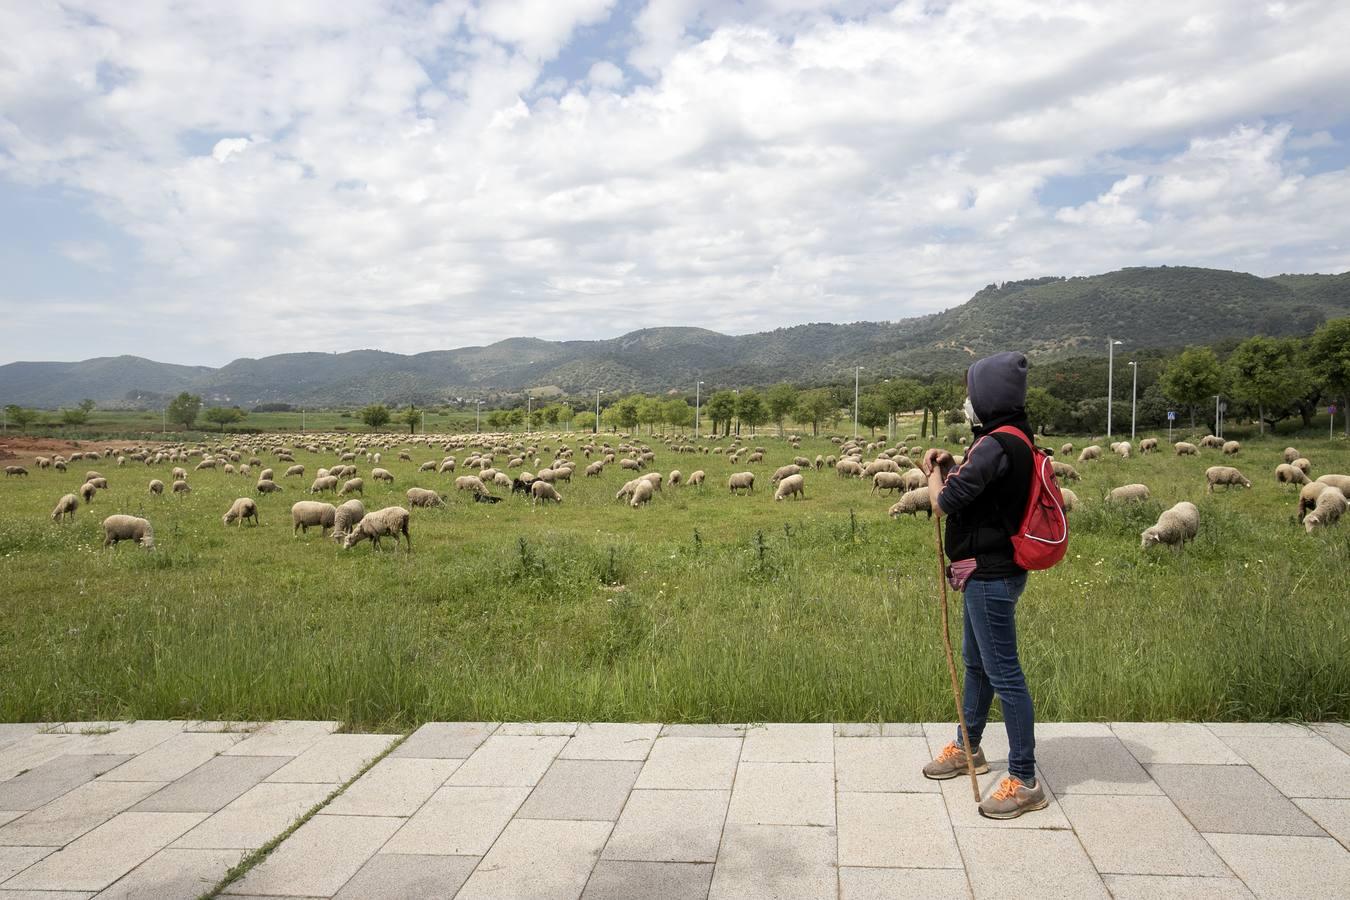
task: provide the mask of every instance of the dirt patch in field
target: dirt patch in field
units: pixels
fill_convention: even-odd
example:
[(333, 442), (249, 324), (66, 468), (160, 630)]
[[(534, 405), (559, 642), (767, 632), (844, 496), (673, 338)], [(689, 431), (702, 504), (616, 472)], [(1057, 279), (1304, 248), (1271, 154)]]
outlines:
[(68, 457), (72, 452), (96, 450), (100, 452), (109, 447), (119, 451), (132, 447), (153, 447), (157, 442), (137, 442), (121, 440), (97, 441), (78, 441), (27, 436), (0, 437), (0, 459), (31, 459), (37, 456), (52, 456), (58, 454)]

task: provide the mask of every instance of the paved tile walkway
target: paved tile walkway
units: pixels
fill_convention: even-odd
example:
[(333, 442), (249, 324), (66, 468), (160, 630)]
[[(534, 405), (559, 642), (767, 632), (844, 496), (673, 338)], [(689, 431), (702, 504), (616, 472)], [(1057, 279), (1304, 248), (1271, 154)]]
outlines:
[[(1341, 724), (1043, 723), (1037, 725), (1039, 774), (1053, 798), (1049, 809), (1006, 823), (979, 818), (966, 779), (929, 783), (917, 771), (951, 736), (951, 725), (699, 725), (531, 723), (430, 723), (388, 752), (399, 736), (339, 734), (335, 722), (112, 722), (0, 725), (0, 900), (199, 897), (247, 854), (273, 840), (315, 806), (324, 806), (223, 894), (228, 897), (381, 898), (566, 898), (570, 900), (998, 897), (1135, 898), (1350, 897), (1350, 727)], [(993, 771), (980, 779), (987, 794), (1001, 776), (1007, 748), (1001, 727), (990, 726), (984, 742)], [(365, 774), (339, 793), (339, 788), (377, 759)]]

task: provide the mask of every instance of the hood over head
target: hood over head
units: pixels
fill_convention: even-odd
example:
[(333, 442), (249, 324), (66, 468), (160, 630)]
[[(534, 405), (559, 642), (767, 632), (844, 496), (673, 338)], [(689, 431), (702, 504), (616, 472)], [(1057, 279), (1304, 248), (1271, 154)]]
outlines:
[(1019, 426), (1030, 435), (1030, 430), (1025, 411), (1028, 363), (1025, 355), (1019, 352), (1007, 351), (983, 358), (971, 365), (966, 374), (966, 387), (971, 404), (980, 422), (979, 431), (989, 431), (1000, 426), (1010, 424)]

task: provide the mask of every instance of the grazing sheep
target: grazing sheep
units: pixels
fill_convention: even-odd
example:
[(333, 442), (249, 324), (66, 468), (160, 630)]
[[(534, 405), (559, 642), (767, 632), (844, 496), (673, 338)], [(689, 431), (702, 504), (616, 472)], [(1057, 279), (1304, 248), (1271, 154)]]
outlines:
[(97, 490), (96, 486), (92, 482), (87, 482), (78, 489), (79, 496), (87, 506), (91, 504)]
[(755, 476), (753, 472), (741, 472), (732, 474), (729, 478), (728, 483), (730, 492), (734, 494), (741, 490), (745, 490), (750, 493), (753, 493)]
[(1287, 484), (1304, 485), (1310, 483), (1310, 480), (1306, 473), (1292, 465), (1285, 463), (1281, 463), (1276, 467), (1275, 474), (1278, 483)]
[(851, 477), (862, 478), (864, 475), (864, 467), (854, 459), (845, 457), (839, 460), (834, 464), (838, 477)]
[(678, 470), (672, 470), (669, 475), (667, 481), (674, 487), (682, 485), (682, 473)]
[(171, 474), (171, 480), (176, 481), (186, 481), (188, 477), (187, 471), (181, 467), (173, 467)]
[(274, 477), (274, 470), (269, 467), (261, 470), (258, 477), (260, 481), (272, 481)]
[[(1300, 492), (1297, 517), (1299, 522), (1303, 522), (1305, 515), (1314, 508), (1317, 500), (1325, 490), (1340, 490), (1335, 484), (1320, 480), (1301, 486)], [(1345, 491), (1340, 491), (1344, 495)]]
[(104, 476), (99, 471), (90, 470), (86, 472), (85, 481), (92, 481), (104, 479)]
[(1122, 458), (1127, 459), (1131, 458), (1132, 447), (1129, 441), (1121, 441), (1111, 445), (1112, 451)]
[(1350, 475), (1329, 473), (1316, 478), (1316, 482), (1328, 484), (1337, 488), (1350, 499)]
[(512, 477), (503, 472), (495, 472), (492, 478), (494, 484), (502, 487), (511, 488), (514, 482)]
[(381, 537), (393, 537), (396, 551), (401, 534), (407, 550), (411, 550), (409, 529), (410, 513), (402, 507), (389, 507), (367, 514), (359, 520), (343, 540), (342, 547), (347, 550), (364, 540), (370, 540), (375, 549), (379, 550)]
[(801, 472), (801, 467), (795, 464), (790, 464), (778, 468), (771, 477), (771, 482), (776, 484), (784, 478)]
[(1167, 544), (1178, 552), (1183, 548), (1185, 543), (1194, 539), (1198, 533), (1199, 511), (1193, 503), (1182, 501), (1161, 513), (1156, 524), (1141, 532), (1141, 550), (1157, 544)]
[(1241, 443), (1235, 440), (1230, 440), (1222, 444), (1221, 452), (1225, 455), (1235, 455), (1239, 453), (1241, 449)]
[(815, 470), (819, 471), (823, 468), (825, 464), (825, 460), (823, 456), (818, 454), (815, 458), (813, 465)]
[(870, 478), (878, 472), (890, 472), (897, 473), (901, 470), (899, 464), (894, 460), (887, 458), (880, 458), (868, 463), (863, 470), (863, 477)]
[(764, 453), (758, 450), (751, 453), (747, 458), (747, 463), (758, 463), (763, 461)]
[(52, 513), (52, 521), (61, 522), (68, 516), (73, 522), (79, 501), (76, 495), (67, 493), (60, 498)]
[(358, 477), (347, 480), (338, 491), (339, 496), (354, 493), (364, 494), (364, 483), (363, 479)]
[(385, 469), (376, 467), (371, 470), (371, 476), (373, 480), (384, 482), (390, 484), (394, 483), (394, 475)]
[(638, 478), (627, 482), (615, 493), (615, 501), (630, 499), (638, 485), (644, 479)]
[(1061, 488), (1061, 493), (1064, 503), (1063, 502), (1065, 513), (1070, 512), (1079, 505), (1080, 502), (1075, 492), (1067, 488)]
[(663, 476), (660, 472), (652, 472), (642, 476), (643, 479), (648, 481), (652, 484), (654, 491), (659, 492), (662, 490)]
[(108, 489), (108, 483), (106, 479), (102, 477), (93, 478), (87, 479), (87, 483), (91, 484), (96, 488), (103, 490)]
[(321, 535), (328, 529), (333, 527), (337, 508), (330, 504), (317, 501), (301, 501), (294, 504), (291, 509), (294, 536), (299, 532), (307, 532), (307, 528), (313, 526), (319, 526)]
[(474, 494), (488, 494), (487, 489), (481, 479), (477, 476), (469, 476), (458, 476), (455, 481), (455, 486), (457, 491), (468, 491)]
[(212, 469), (215, 468), (217, 464), (214, 459), (204, 459), (195, 466), (196, 470)]
[(925, 511), (931, 520), (932, 512), (928, 487), (924, 487), (905, 492), (900, 498), (888, 511), (888, 515), (895, 518), (902, 514), (906, 514), (917, 517), (917, 512)]
[(1299, 457), (1290, 464), (1292, 465), (1300, 470), (1306, 475), (1311, 475), (1312, 466), (1309, 460), (1303, 457)]
[(690, 486), (702, 486), (706, 477), (704, 470), (697, 470), (690, 474), (687, 483)]
[(925, 476), (921, 470), (917, 468), (912, 468), (901, 473), (902, 487), (904, 491), (914, 490), (926, 486), (927, 481)]
[(1247, 479), (1235, 468), (1224, 466), (1213, 466), (1206, 469), (1207, 492), (1212, 494), (1216, 485), (1226, 485), (1230, 490), (1232, 486), (1237, 485), (1246, 488), (1251, 488), (1251, 482)]
[[(800, 474), (793, 474), (782, 479), (779, 483), (774, 495), (774, 501), (784, 500), (790, 497), (795, 498), (800, 497), (804, 499), (804, 477)], [(896, 474), (894, 473), (878, 473), (878, 475), (885, 474)]]
[(338, 477), (331, 475), (327, 475), (317, 478), (313, 481), (308, 492), (312, 494), (321, 493), (327, 491), (336, 491), (338, 486)]
[(175, 494), (183, 494), (190, 493), (191, 489), (187, 482), (182, 480), (173, 481), (171, 488), (171, 492)]
[(438, 471), (441, 473), (452, 472), (456, 471), (456, 461), (452, 456), (443, 460), (439, 465)]
[(1195, 444), (1183, 441), (1179, 441), (1174, 444), (1175, 454), (1179, 456), (1188, 455), (1198, 455), (1199, 451)]
[(1292, 463), (1301, 456), (1300, 452), (1295, 448), (1291, 447), (1286, 447), (1283, 452), (1282, 458), (1284, 463)]
[(873, 485), (870, 493), (876, 494), (881, 491), (892, 491), (905, 489), (905, 479), (903, 474), (889, 471), (881, 471), (874, 474), (872, 478)]
[(255, 491), (260, 494), (280, 492), (284, 489), (271, 480), (261, 479), (255, 484)]
[(1328, 527), (1336, 523), (1347, 510), (1347, 499), (1339, 490), (1327, 489), (1322, 491), (1318, 497), (1312, 510), (1305, 515), (1303, 522), (1306, 532), (1310, 534), (1318, 528)]
[(158, 496), (164, 492), (164, 483), (158, 479), (152, 479), (149, 483), (148, 490), (150, 494)]
[(345, 502), (337, 507), (334, 517), (331, 538), (340, 542), (365, 515), (366, 510), (361, 500), (353, 499)]
[(1097, 460), (1101, 458), (1102, 451), (1099, 446), (1093, 445), (1085, 448), (1080, 454), (1078, 458), (1079, 463), (1092, 460)]
[(631, 494), (630, 507), (637, 508), (642, 505), (648, 504), (654, 497), (655, 489), (652, 482), (644, 478), (636, 480)]
[(25, 467), (17, 465), (10, 465), (4, 467), (6, 477), (17, 476), (25, 477), (29, 474), (27, 469)]
[(536, 476), (536, 480), (542, 481), (551, 484), (555, 481), (555, 471), (546, 467), (539, 470)]
[(437, 467), (437, 463), (433, 460), (424, 462), (420, 465), (418, 471), (423, 472), (435, 471)]
[(1064, 443), (1060, 449), (1060, 455), (1068, 456), (1073, 453), (1074, 446), (1072, 443)]
[(1081, 477), (1074, 467), (1070, 464), (1057, 461), (1052, 461), (1052, 468), (1057, 479), (1080, 481)]
[(154, 549), (154, 537), (151, 523), (145, 519), (128, 515), (109, 515), (102, 524), (105, 537), (104, 547), (113, 546), (124, 540), (134, 541), (146, 549)]
[(1140, 441), (1139, 448), (1141, 455), (1145, 455), (1158, 450), (1158, 440), (1155, 438), (1147, 438)]
[(536, 504), (541, 500), (551, 500), (555, 502), (561, 503), (562, 499), (552, 484), (537, 480), (532, 483), (530, 489), (533, 500)]
[(622, 469), (637, 471), (642, 468), (640, 461), (630, 458), (625, 458), (619, 461), (619, 464)]
[(237, 522), (240, 528), (245, 519), (252, 519), (255, 526), (260, 524), (256, 502), (252, 498), (242, 497), (236, 499), (229, 509), (222, 517), (223, 524), (227, 526), (233, 522)]
[(304, 465), (299, 464), (288, 467), (283, 477), (304, 476), (306, 470)]
[(1109, 502), (1130, 502), (1148, 500), (1151, 496), (1148, 487), (1143, 484), (1135, 483), (1118, 487), (1111, 490), (1105, 499)]
[(1199, 446), (1205, 448), (1222, 448), (1224, 441), (1216, 436), (1212, 435), (1207, 435), (1199, 440)]
[(603, 471), (604, 465), (603, 461), (598, 460), (586, 466), (584, 473), (586, 477), (597, 477), (601, 475)]
[(417, 508), (424, 508), (441, 507), (445, 505), (445, 498), (434, 491), (422, 488), (415, 487), (407, 489), (406, 494), (410, 507)]

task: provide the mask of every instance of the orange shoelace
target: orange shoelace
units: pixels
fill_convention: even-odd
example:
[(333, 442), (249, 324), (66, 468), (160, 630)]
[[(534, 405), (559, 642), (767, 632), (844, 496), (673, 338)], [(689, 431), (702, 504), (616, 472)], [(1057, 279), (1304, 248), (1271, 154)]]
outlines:
[(942, 750), (937, 760), (939, 762), (946, 762), (962, 754), (962, 750), (955, 742), (951, 742)]
[(1010, 776), (1004, 779), (1000, 784), (993, 797), (994, 800), (1001, 801), (1013, 798), (1019, 788), (1024, 786), (1022, 782), (1018, 779)]

